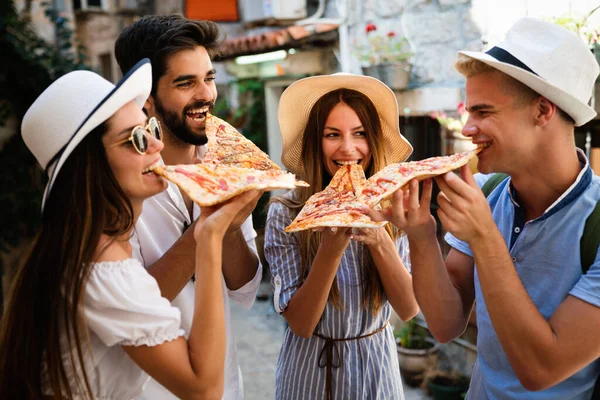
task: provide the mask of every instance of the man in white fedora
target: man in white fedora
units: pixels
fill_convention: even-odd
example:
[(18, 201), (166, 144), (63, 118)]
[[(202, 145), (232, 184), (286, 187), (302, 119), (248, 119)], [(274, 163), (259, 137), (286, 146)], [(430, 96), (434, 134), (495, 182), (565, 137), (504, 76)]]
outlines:
[[(144, 108), (148, 116), (158, 118), (164, 131), (164, 148), (161, 152), (162, 162), (168, 165), (192, 163), (203, 156), (207, 139), (205, 132), (206, 113), (212, 111), (217, 97), (214, 68), (211, 59), (219, 50), (220, 45), (218, 25), (209, 21), (192, 21), (177, 15), (154, 15), (144, 17), (126, 28), (120, 35), (115, 46), (116, 57), (122, 71), (126, 71), (139, 60), (146, 57), (151, 60), (153, 67), (153, 88)], [(200, 214), (199, 206), (194, 203), (171, 182), (166, 191), (147, 199), (131, 240), (134, 256), (140, 260), (157, 280), (163, 295), (181, 310), (181, 325), (188, 335), (192, 323), (194, 300), (194, 251), (193, 224)], [(223, 241), (223, 291), (225, 307), (226, 345), (224, 400), (243, 399), (243, 389), (230, 318), (229, 299), (233, 300), (247, 308), (253, 304), (262, 276), (262, 268), (259, 263), (254, 240), (256, 236), (250, 215), (260, 195), (236, 217)], [(176, 399), (156, 381), (150, 381), (142, 398), (150, 400)]]
[[(452, 340), (463, 333), (475, 302), (478, 328), (478, 357), (473, 370), (467, 399), (590, 399), (600, 370), (600, 258), (593, 247), (590, 267), (584, 274), (580, 244), (586, 220), (600, 199), (600, 179), (594, 175), (584, 153), (574, 145), (574, 129), (595, 117), (596, 113), (588, 104), (599, 68), (592, 54), (578, 36), (556, 25), (533, 18), (522, 18), (509, 30), (504, 41), (486, 52), (459, 52), (456, 68), (466, 79), (466, 102), (469, 118), (462, 133), (484, 148), (478, 156), (478, 170), (486, 175), (473, 176), (467, 166), (461, 169), (462, 179), (452, 172), (435, 179), (442, 191), (438, 197), (440, 222), (449, 233), (444, 238), (452, 248), (444, 261), (435, 237), (436, 223), (429, 211), (432, 182), (425, 182), (420, 200), (416, 181), (409, 183), (409, 200), (403, 205), (401, 190), (395, 194), (392, 208), (381, 213), (373, 212), (374, 218), (387, 218), (402, 228), (409, 237), (415, 295), (433, 335), (443, 343)], [(487, 199), (480, 187), (492, 178), (497, 186), (487, 185)], [(593, 235), (600, 235), (600, 228)]]

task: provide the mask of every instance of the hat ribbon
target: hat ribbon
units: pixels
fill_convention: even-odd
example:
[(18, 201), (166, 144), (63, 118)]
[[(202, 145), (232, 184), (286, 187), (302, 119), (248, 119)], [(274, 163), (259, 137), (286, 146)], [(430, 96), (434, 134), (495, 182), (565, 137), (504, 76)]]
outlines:
[(499, 47), (494, 47), (489, 50), (485, 53), (504, 63), (506, 63), (525, 70), (529, 72), (539, 76), (539, 75), (526, 65), (506, 50)]

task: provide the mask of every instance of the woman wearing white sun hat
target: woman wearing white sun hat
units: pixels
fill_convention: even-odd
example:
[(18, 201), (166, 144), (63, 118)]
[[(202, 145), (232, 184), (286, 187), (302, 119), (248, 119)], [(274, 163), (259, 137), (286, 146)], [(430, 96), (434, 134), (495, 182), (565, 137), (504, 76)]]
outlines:
[(158, 285), (140, 263), (131, 258), (130, 236), (145, 199), (165, 189), (167, 183), (149, 171), (159, 158), (162, 147), (160, 126), (155, 119), (148, 120), (141, 109), (151, 90), (151, 65), (147, 59), (139, 62), (116, 86), (91, 71), (76, 71), (59, 78), (40, 95), (27, 112), (22, 123), (22, 138), (50, 177), (43, 198), (41, 231), (15, 278), (0, 331), (0, 399), (72, 398), (77, 399), (131, 399), (140, 395), (149, 374), (181, 398), (221, 398), (223, 387), (223, 365), (225, 356), (223, 302), (221, 292), (221, 243), (225, 231), (234, 216), (251, 198), (247, 195), (236, 198), (199, 222), (194, 231), (197, 242), (196, 257), (204, 262), (195, 271), (203, 276), (196, 283), (205, 286), (196, 293), (196, 315), (188, 340), (182, 336), (179, 311), (161, 296)]
[(265, 244), (265, 255), (270, 266), (273, 279), (275, 309), (284, 316), (289, 325), (279, 357), (276, 376), (276, 399), (403, 399), (403, 392), (393, 332), (388, 322), (392, 306), (403, 320), (409, 320), (419, 311), (412, 291), (407, 240), (391, 227), (372, 229), (326, 229), (320, 232), (284, 233), (284, 229), (298, 213), (310, 196), (324, 189), (342, 164), (357, 163), (363, 167), (368, 178), (391, 162), (405, 161), (413, 149), (399, 132), (399, 114), (395, 95), (388, 87), (374, 78), (347, 74), (333, 74), (302, 79), (292, 84), (282, 95), (279, 110), (279, 121), (283, 142), (282, 161), (287, 168), (309, 183), (310, 187), (273, 199), (268, 213)]

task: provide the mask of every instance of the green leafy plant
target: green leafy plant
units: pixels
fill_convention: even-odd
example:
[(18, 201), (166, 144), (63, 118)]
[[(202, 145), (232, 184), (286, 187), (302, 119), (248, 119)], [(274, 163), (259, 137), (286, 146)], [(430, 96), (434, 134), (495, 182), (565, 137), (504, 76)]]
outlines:
[(586, 14), (580, 14), (573, 12), (567, 13), (558, 17), (554, 17), (547, 19), (551, 22), (564, 27), (578, 34), (587, 45), (592, 45), (598, 42), (600, 28), (599, 26), (593, 27), (589, 25), (589, 19), (600, 7), (600, 6), (596, 7)]
[[(34, 30), (28, 17), (17, 12), (14, 1), (0, 2), (0, 52), (3, 62), (0, 63), (0, 126), (4, 126), (10, 117), (15, 117), (19, 126), (23, 116), (28, 108), (42, 91), (61, 75), (76, 69), (90, 69), (84, 63), (83, 48), (74, 46), (72, 30), (67, 19), (63, 17), (48, 3), (42, 3), (46, 16), (56, 29), (56, 43), (50, 44), (44, 41)], [(26, 147), (18, 130), (4, 145), (0, 151), (0, 168), (11, 173), (0, 175), (0, 200), (2, 216), (0, 227), (0, 253), (5, 254), (13, 249), (22, 245), (34, 236), (38, 229), (40, 221), (41, 196), (46, 182), (46, 177), (35, 159)], [(0, 257), (0, 276), (2, 271), (2, 257)]]
[(393, 31), (388, 32), (384, 35), (377, 33), (377, 28), (375, 24), (366, 24), (364, 40), (355, 40), (354, 44), (355, 54), (364, 66), (380, 65), (385, 64), (400, 64), (407, 63), (413, 55), (410, 49), (407, 39), (399, 36)]
[(396, 334), (397, 343), (404, 348), (413, 349), (427, 349), (434, 346), (434, 341), (426, 339), (431, 337), (427, 329), (417, 324), (415, 317), (405, 323), (402, 327)]
[[(238, 129), (244, 136), (250, 140), (265, 152), (268, 152), (267, 141), (266, 113), (264, 99), (264, 85), (262, 81), (255, 79), (243, 79), (236, 83), (238, 92), (240, 97), (240, 107), (236, 110), (232, 110), (225, 97), (220, 98), (215, 105), (214, 114), (220, 118), (225, 120)], [(259, 229), (264, 227), (266, 222), (266, 208), (270, 196), (267, 191), (261, 196), (253, 213), (253, 224), (255, 229)]]

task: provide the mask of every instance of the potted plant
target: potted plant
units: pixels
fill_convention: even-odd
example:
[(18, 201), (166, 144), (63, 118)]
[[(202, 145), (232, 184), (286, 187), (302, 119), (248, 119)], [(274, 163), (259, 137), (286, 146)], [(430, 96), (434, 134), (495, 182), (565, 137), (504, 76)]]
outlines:
[(359, 41), (355, 41), (354, 45), (356, 57), (361, 61), (364, 74), (377, 78), (393, 89), (403, 89), (407, 87), (410, 81), (411, 67), (410, 60), (413, 54), (406, 38), (398, 36), (395, 31), (390, 31), (383, 35), (377, 32), (376, 24), (366, 24), (365, 33), (366, 40)]
[(460, 400), (464, 399), (469, 387), (470, 381), (469, 377), (460, 373), (455, 370), (446, 371), (436, 367), (428, 369), (425, 373), (422, 386), (427, 390), (434, 400)]
[(416, 318), (413, 318), (405, 323), (402, 327), (396, 334), (396, 341), (400, 370), (403, 378), (406, 384), (413, 387), (419, 386), (423, 380), (424, 372), (436, 364), (437, 358), (439, 351), (439, 343), (433, 339), (425, 328), (417, 324)]
[[(600, 26), (591, 27), (590, 17), (600, 9), (599, 5), (584, 15), (570, 12), (558, 17), (549, 18), (549, 21), (572, 31), (579, 35), (585, 43), (587, 43), (594, 54), (598, 62), (600, 63), (600, 45), (599, 41), (600, 33)], [(600, 81), (600, 77), (596, 79)]]

